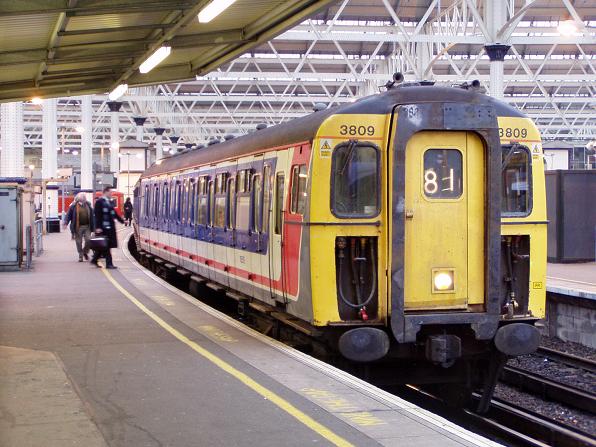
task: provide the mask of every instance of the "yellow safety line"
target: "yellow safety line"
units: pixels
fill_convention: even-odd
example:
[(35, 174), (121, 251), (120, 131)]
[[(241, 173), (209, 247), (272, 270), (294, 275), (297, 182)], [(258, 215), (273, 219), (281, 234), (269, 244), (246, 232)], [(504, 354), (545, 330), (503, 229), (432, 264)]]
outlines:
[(209, 361), (235, 378), (254, 391), (273, 403), (306, 426), (336, 446), (345, 447), (353, 447), (352, 444), (312, 418), (281, 397), (277, 394), (261, 385), (250, 377), (184, 335), (150, 310), (129, 292), (119, 284), (107, 270), (102, 268), (102, 271), (109, 281), (129, 300), (148, 316), (164, 329), (177, 339), (185, 344)]

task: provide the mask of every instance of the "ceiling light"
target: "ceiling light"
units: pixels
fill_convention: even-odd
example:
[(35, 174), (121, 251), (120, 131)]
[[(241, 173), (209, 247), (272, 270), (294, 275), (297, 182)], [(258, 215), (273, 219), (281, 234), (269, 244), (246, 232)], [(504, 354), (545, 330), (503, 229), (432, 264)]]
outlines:
[(167, 46), (163, 46), (158, 49), (141, 64), (139, 68), (139, 71), (144, 74), (149, 72), (170, 55), (171, 51), (171, 47)]
[(115, 142), (111, 143), (111, 149), (114, 150), (119, 150), (119, 142)]
[(41, 98), (37, 97), (33, 97), (31, 100), (31, 103), (35, 105), (39, 105), (43, 104), (43, 100)]
[(78, 126), (74, 129), (79, 133), (83, 133), (85, 132), (85, 128), (81, 126)]
[(73, 155), (77, 155), (80, 153), (76, 150), (73, 150), (72, 153)]
[(573, 19), (567, 19), (569, 20), (560, 21), (557, 29), (560, 34), (568, 37), (574, 35), (577, 31), (578, 30), (577, 25)]
[(219, 15), (226, 9), (233, 4), (237, 0), (214, 0), (199, 12), (198, 17), (200, 23), (205, 23), (209, 22)]
[(33, 171), (35, 168), (36, 167), (32, 164), (31, 164), (28, 166), (31, 171)]
[(70, 149), (64, 149), (64, 153), (70, 153)]
[(126, 92), (128, 88), (128, 84), (119, 84), (109, 95), (109, 100), (111, 101), (115, 101), (121, 97)]

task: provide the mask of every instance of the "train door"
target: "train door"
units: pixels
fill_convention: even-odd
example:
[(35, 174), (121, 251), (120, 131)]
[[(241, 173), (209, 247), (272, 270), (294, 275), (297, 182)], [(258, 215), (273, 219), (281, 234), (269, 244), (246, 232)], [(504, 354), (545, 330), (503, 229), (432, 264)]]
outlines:
[(215, 170), (214, 174), (207, 184), (208, 198), (208, 222), (207, 227), (208, 229), (206, 241), (207, 245), (207, 259), (206, 263), (209, 267), (209, 278), (213, 280), (217, 279), (214, 270), (213, 272), (214, 262), (214, 247), (215, 233), (214, 229), (215, 213), (215, 185), (216, 181)]
[(238, 286), (236, 277), (236, 273), (234, 268), (235, 264), (235, 254), (236, 240), (235, 229), (236, 227), (235, 222), (236, 212), (235, 214), (237, 175), (237, 162), (233, 161), (231, 165), (228, 166), (229, 171), (229, 175), (227, 179), (226, 198), (226, 211), (225, 234), (225, 240), (224, 240), (226, 255), (226, 268), (228, 272), (228, 283), (231, 289), (238, 290)]
[(405, 310), (428, 310), (464, 308), (472, 304), (482, 304), (484, 300), (484, 259), (485, 179), (484, 146), (476, 134), (464, 132), (426, 132), (416, 133), (409, 141), (406, 148), (405, 225)]
[(269, 288), (268, 279), (262, 269), (262, 264), (266, 264), (266, 251), (263, 245), (261, 226), (263, 211), (263, 175), (264, 157), (262, 153), (253, 157), (252, 167), (251, 188), (251, 207), (250, 228), (249, 232), (250, 236), (250, 244), (252, 261), (251, 264), (251, 279), (254, 289), (253, 296), (259, 299), (266, 299), (269, 295)]
[(235, 228), (235, 239), (236, 243), (234, 253), (234, 263), (237, 280), (237, 289), (246, 294), (252, 296), (253, 292), (252, 277), (252, 259), (250, 226), (251, 210), (251, 188), (252, 184), (251, 179), (254, 172), (251, 161), (248, 157), (238, 160), (236, 179)]
[(261, 218), (259, 224), (259, 238), (261, 273), (263, 279), (264, 293), (264, 297), (269, 300), (274, 299), (270, 261), (270, 243), (269, 243), (271, 232), (272, 199), (273, 179), (273, 173), (275, 166), (275, 158), (269, 158), (264, 161), (262, 172), (262, 209)]
[(287, 174), (289, 167), (289, 159), (288, 149), (277, 152), (277, 159), (274, 171), (272, 202), (272, 213), (269, 224), (269, 238), (268, 257), (270, 274), (272, 287), (276, 300), (285, 303), (284, 277), (282, 253), (283, 237), (284, 215), (286, 210), (284, 205), (287, 187)]
[(213, 186), (214, 190), (212, 195), (213, 199), (212, 204), (213, 204), (211, 228), (212, 232), (211, 251), (212, 267), (213, 279), (219, 283), (227, 286), (229, 285), (227, 268), (227, 254), (226, 245), (227, 241), (226, 220), (226, 208), (229, 167), (217, 167)]

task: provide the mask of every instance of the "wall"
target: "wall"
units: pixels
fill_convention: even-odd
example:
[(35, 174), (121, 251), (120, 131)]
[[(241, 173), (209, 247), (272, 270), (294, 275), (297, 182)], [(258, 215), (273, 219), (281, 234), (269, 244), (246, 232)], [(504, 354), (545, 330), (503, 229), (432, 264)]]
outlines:
[(569, 169), (569, 154), (568, 150), (562, 150), (544, 149), (544, 159), (546, 163), (546, 170), (554, 170), (561, 169), (565, 170)]

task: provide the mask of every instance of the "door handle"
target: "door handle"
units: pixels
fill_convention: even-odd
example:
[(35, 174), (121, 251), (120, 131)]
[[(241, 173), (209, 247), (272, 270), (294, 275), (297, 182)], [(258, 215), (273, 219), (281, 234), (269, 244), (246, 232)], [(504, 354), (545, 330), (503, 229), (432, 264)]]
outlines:
[(411, 210), (406, 210), (405, 214), (405, 218), (408, 219), (413, 219), (414, 216), (414, 212)]

